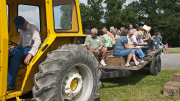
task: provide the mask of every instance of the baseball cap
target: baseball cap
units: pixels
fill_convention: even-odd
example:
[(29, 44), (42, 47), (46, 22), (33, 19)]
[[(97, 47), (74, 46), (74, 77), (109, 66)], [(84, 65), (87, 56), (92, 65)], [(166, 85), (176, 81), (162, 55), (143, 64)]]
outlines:
[(24, 27), (24, 21), (25, 19), (21, 16), (16, 16), (14, 19), (15, 26), (16, 30), (20, 29)]

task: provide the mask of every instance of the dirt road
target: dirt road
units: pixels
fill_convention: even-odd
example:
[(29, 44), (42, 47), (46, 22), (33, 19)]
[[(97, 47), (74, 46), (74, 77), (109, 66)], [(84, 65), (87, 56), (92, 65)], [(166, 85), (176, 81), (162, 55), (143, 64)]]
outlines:
[(162, 65), (162, 70), (180, 70), (180, 54), (175, 53), (173, 54), (163, 54), (161, 55)]

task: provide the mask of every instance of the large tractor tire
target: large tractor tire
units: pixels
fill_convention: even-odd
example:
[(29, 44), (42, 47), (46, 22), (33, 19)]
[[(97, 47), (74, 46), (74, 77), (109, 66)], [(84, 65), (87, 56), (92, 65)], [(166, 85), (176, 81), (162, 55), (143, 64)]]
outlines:
[(150, 64), (150, 74), (155, 76), (156, 75), (158, 74), (158, 68), (157, 59), (154, 55), (154, 57), (151, 63)]
[(99, 68), (99, 63), (92, 52), (86, 49), (81, 46), (73, 44), (69, 44), (71, 45), (65, 45), (47, 54), (47, 57), (45, 61), (40, 64), (39, 65), (39, 72), (35, 74), (34, 79), (34, 85), (35, 85), (32, 90), (33, 90), (33, 96), (36, 101), (93, 101), (97, 98), (99, 97), (98, 89), (101, 87), (100, 76), (101, 78), (101, 72)]
[(158, 72), (162, 71), (161, 70), (161, 59), (160, 55), (157, 56), (157, 60), (158, 64), (157, 62), (158, 68)]

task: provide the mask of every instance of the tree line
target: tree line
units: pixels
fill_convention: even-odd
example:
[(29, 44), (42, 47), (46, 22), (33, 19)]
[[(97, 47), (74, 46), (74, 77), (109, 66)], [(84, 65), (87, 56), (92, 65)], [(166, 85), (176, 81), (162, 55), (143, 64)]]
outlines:
[[(124, 27), (128, 29), (129, 24), (133, 24), (134, 28), (145, 25), (145, 24), (152, 27), (151, 35), (152, 34), (153, 35), (154, 34), (154, 30), (157, 29), (159, 30), (163, 38), (163, 43), (168, 42), (169, 46), (176, 47), (180, 46), (180, 42), (179, 37), (180, 33), (179, 28), (180, 30), (180, 0), (144, 0), (134, 1), (131, 3), (125, 6), (126, 0), (88, 0), (86, 5), (82, 3), (80, 3), (80, 7), (82, 23), (83, 30), (94, 28), (101, 29), (104, 27), (108, 28), (111, 26), (113, 26), (118, 29), (123, 26)], [(107, 4), (105, 5), (107, 6), (103, 7), (103, 3)]]

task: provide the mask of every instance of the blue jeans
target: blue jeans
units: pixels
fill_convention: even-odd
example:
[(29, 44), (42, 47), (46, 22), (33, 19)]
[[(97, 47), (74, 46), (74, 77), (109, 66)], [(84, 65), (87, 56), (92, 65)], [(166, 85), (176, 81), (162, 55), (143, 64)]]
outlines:
[(136, 49), (135, 52), (139, 57), (141, 60), (145, 55), (142, 50), (141, 47), (140, 49)]
[(149, 48), (142, 48), (143, 53), (146, 54), (146, 52), (147, 52)]
[[(29, 54), (28, 53), (31, 49), (31, 47), (24, 48), (20, 47), (14, 49), (9, 53), (8, 58), (8, 79), (7, 84), (14, 84), (15, 82), (16, 77), (19, 69), (20, 65), (22, 59), (27, 58), (25, 57)], [(12, 58), (12, 62), (11, 60)]]
[(122, 50), (119, 52), (113, 52), (113, 55), (116, 56), (128, 56), (130, 54), (134, 54), (135, 53), (134, 49), (124, 49), (126, 50)]
[(148, 42), (148, 47), (149, 49), (153, 49), (154, 42), (151, 40), (146, 41)]
[[(154, 45), (155, 47), (155, 49), (162, 49), (164, 47), (160, 45)], [(161, 55), (162, 51), (161, 52), (160, 50), (159, 55)]]

